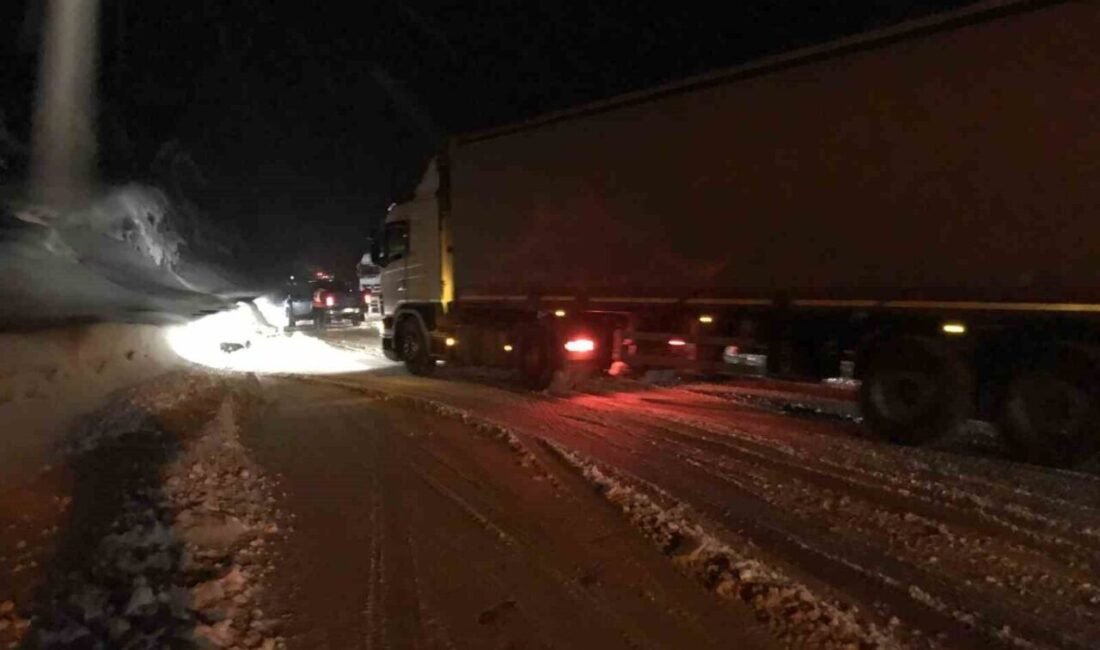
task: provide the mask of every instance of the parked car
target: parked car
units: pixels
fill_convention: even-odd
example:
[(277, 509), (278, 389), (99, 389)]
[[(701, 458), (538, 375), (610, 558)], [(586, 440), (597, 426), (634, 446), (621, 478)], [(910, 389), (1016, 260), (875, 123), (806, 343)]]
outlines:
[(315, 327), (324, 327), (335, 321), (342, 320), (358, 323), (363, 322), (366, 304), (365, 294), (359, 289), (357, 284), (324, 276), (307, 281), (292, 281), (287, 290), (286, 312), (289, 327), (295, 327), (300, 320), (311, 320)]

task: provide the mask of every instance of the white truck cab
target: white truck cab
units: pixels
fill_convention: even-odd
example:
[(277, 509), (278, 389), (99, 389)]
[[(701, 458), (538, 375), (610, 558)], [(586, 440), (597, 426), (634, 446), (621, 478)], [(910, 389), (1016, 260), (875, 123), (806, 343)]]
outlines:
[(362, 256), (357, 266), (357, 276), (359, 280), (359, 288), (362, 290), (370, 290), (376, 292), (380, 292), (381, 284), (381, 268), (375, 263), (371, 252), (366, 252)]
[(381, 283), (385, 314), (394, 314), (401, 305), (408, 303), (441, 303), (443, 298), (441, 232), (437, 193), (439, 185), (435, 160), (429, 166), (412, 200), (392, 206), (386, 218), (382, 244)]
[(393, 349), (396, 330), (404, 320), (406, 328), (416, 324), (423, 336), (403, 338), (410, 344), (432, 345), (431, 337), (436, 315), (444, 313), (454, 291), (447, 276), (449, 265), (444, 260), (449, 254), (446, 243), (449, 239), (441, 215), (438, 194), (440, 186), (437, 163), (434, 159), (429, 165), (411, 200), (391, 207), (386, 218), (380, 245), (374, 258), (381, 267), (382, 310), (384, 315), (383, 350), (393, 359), (407, 359), (416, 355), (418, 350), (404, 350), (399, 354)]

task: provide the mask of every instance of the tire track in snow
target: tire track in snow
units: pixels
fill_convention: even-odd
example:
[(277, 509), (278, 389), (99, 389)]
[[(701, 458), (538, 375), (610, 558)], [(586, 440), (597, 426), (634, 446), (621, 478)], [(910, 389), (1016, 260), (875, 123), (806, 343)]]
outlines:
[[(1024, 536), (1033, 542), (1043, 543), (1044, 539), (1062, 552), (1070, 550), (1080, 553), (1081, 561), (1092, 562), (1100, 550), (1100, 537), (1088, 531), (1100, 528), (1100, 510), (1087, 504), (1068, 502), (1020, 492), (1016, 489), (985, 481), (968, 490), (951, 485), (947, 482), (969, 483), (973, 478), (962, 468), (955, 467), (953, 473), (939, 473), (932, 477), (921, 478), (911, 474), (884, 471), (878, 458), (879, 466), (869, 467), (862, 461), (867, 455), (860, 447), (845, 447), (842, 453), (831, 453), (826, 449), (813, 457), (789, 446), (770, 444), (768, 438), (729, 423), (649, 409), (649, 416), (663, 418), (667, 423), (683, 425), (718, 436), (701, 438), (707, 442), (730, 446), (745, 451), (748, 442), (761, 454), (774, 452), (791, 460), (786, 464), (794, 471), (813, 468), (822, 476), (828, 476), (857, 485), (855, 475), (863, 476), (862, 487), (872, 490), (892, 490), (898, 497), (915, 498), (933, 508), (946, 502), (955, 508), (958, 518), (969, 519), (976, 513), (998, 527), (999, 534)], [(952, 460), (943, 452), (887, 447), (883, 451), (895, 455), (933, 455), (947, 462)], [(999, 502), (987, 495), (992, 491), (999, 491), (1004, 498), (1033, 498), (1036, 502), (1030, 507), (1021, 503)], [(1067, 511), (1057, 519), (1038, 511), (1060, 510)], [(1088, 488), (1092, 477), (1073, 475), (1070, 480), (1082, 480)], [(891, 458), (892, 461), (914, 462), (910, 459)], [(832, 461), (834, 455), (846, 462)], [(1100, 491), (1096, 491), (1096, 499), (1100, 501)]]
[[(649, 483), (658, 482), (680, 498), (690, 495), (688, 501), (705, 514), (746, 538), (758, 548), (767, 549), (774, 562), (780, 559), (803, 574), (827, 584), (847, 585), (846, 594), (860, 603), (864, 611), (873, 611), (875, 604), (885, 604), (890, 610), (880, 616), (880, 622), (896, 616), (955, 646), (973, 646), (997, 642), (1002, 620), (1013, 620), (1029, 638), (1043, 639), (1052, 647), (1089, 647), (1069, 641), (1068, 645), (1047, 627), (1034, 620), (1020, 624), (1020, 611), (996, 607), (986, 603), (980, 607), (952, 584), (893, 557), (861, 539), (844, 535), (813, 519), (800, 519), (779, 508), (753, 487), (723, 472), (700, 471), (710, 485), (699, 484), (700, 477), (678, 478), (679, 474), (657, 466), (634, 463), (630, 466), (634, 474)], [(934, 603), (913, 597), (913, 593), (935, 593), (939, 599)], [(981, 635), (959, 628), (958, 622), (981, 628)], [(656, 452), (667, 451), (658, 442)], [(619, 469), (627, 463), (611, 463)]]
[[(885, 461), (899, 463), (909, 471), (914, 482), (921, 480), (951, 480), (971, 487), (972, 505), (983, 505), (987, 499), (997, 498), (1032, 502), (1033, 508), (1020, 508), (1021, 516), (1039, 521), (1047, 520), (1041, 513), (1053, 507), (1088, 519), (1100, 527), (1100, 476), (981, 457), (962, 457), (952, 453), (926, 449), (902, 448), (883, 444), (879, 453), (866, 454), (866, 445), (858, 440), (861, 436), (843, 436), (850, 439), (835, 443), (853, 452), (852, 461), (872, 460), (881, 464)], [(1004, 468), (1011, 467), (1012, 471), (1020, 480), (1009, 482), (1004, 479)], [(661, 400), (667, 406), (678, 406), (677, 400)], [(690, 404), (682, 404), (683, 410), (691, 410)], [(683, 389), (672, 389), (670, 393), (682, 392)], [(811, 429), (800, 425), (802, 431)]]
[(831, 463), (823, 457), (813, 459), (756, 443), (753, 436), (729, 425), (717, 426), (710, 422), (696, 421), (689, 423), (681, 418), (671, 418), (651, 412), (645, 420), (632, 413), (618, 416), (632, 421), (634, 427), (651, 427), (654, 419), (661, 421), (661, 433), (668, 436), (654, 436), (658, 440), (665, 438), (682, 438), (685, 442), (683, 449), (694, 450), (694, 444), (713, 452), (713, 462), (718, 463), (728, 457), (735, 461), (737, 457), (773, 467), (778, 473), (798, 477), (823, 488), (853, 494), (870, 501), (879, 501), (897, 511), (911, 513), (970, 529), (982, 534), (1000, 538), (1006, 537), (1018, 543), (1033, 545), (1046, 552), (1065, 554), (1072, 553), (1074, 561), (1100, 572), (1100, 566), (1095, 559), (1100, 546), (1094, 548), (1090, 538), (1082, 535), (1066, 536), (1019, 525), (1007, 518), (980, 511), (980, 520), (975, 522), (972, 504), (962, 496), (957, 500), (940, 499), (941, 494), (916, 484), (876, 473), (870, 475), (850, 466)]
[[(288, 387), (253, 442), (265, 447), (262, 456), (284, 468), (285, 483), (296, 493), (290, 511), (326, 510), (330, 512), (300, 517), (295, 534), (314, 551), (302, 567), (307, 572), (339, 562), (329, 579), (308, 581), (298, 599), (312, 629), (295, 639), (300, 647), (363, 647), (356, 643), (343, 643), (345, 610), (354, 607), (361, 629), (356, 640), (377, 647), (506, 647), (511, 643), (527, 647), (676, 648), (775, 647), (770, 638), (760, 635), (748, 614), (711, 598), (673, 570), (573, 473), (536, 459), (525, 442), (490, 423), (467, 419), (455, 409), (415, 408), (410, 400), (346, 400), (346, 392), (323, 387)], [(304, 577), (300, 570), (285, 577), (295, 582)], [(356, 553), (375, 546), (377, 554)], [(347, 408), (338, 420), (331, 413)]]
[[(845, 516), (846, 526), (833, 528), (834, 535), (848, 538), (847, 544), (857, 548), (871, 540), (871, 549), (882, 548), (884, 553), (875, 564), (883, 565), (883, 557), (893, 556), (915, 568), (906, 578), (920, 594), (953, 592), (951, 598), (940, 597), (935, 605), (951, 612), (961, 612), (962, 620), (978, 619), (982, 610), (990, 610), (988, 618), (1004, 621), (999, 625), (988, 626), (994, 629), (1007, 625), (1023, 629), (1032, 637), (1053, 639), (1044, 630), (1061, 627), (1078, 630), (1079, 643), (1087, 645), (1098, 636), (1097, 615), (1100, 594), (1091, 583), (1089, 570), (1062, 571), (1064, 564), (1046, 562), (1043, 552), (1005, 545), (997, 536), (982, 538), (956, 516), (951, 523), (962, 531), (951, 531), (937, 521), (936, 536), (926, 538), (947, 541), (948, 545), (906, 553), (904, 532), (914, 523), (904, 503), (893, 503), (890, 512), (877, 506), (875, 493), (865, 490), (852, 502), (850, 490), (834, 494), (821, 492), (839, 486), (829, 476), (811, 476), (817, 484), (809, 486), (799, 479), (806, 475), (799, 466), (771, 465), (762, 453), (739, 458), (704, 452), (677, 439), (684, 431), (682, 422), (673, 423), (674, 431), (664, 423), (654, 424), (654, 413), (619, 415), (631, 425), (617, 434), (646, 437), (659, 450), (685, 460), (716, 480), (727, 482), (747, 494), (758, 495), (781, 513), (795, 512), (808, 523), (836, 520), (841, 513), (820, 508), (821, 503), (847, 501), (849, 510), (858, 510)], [(1061, 598), (1050, 602), (1047, 592), (1076, 596), (1081, 606), (1067, 609)], [(876, 554), (866, 548), (850, 555), (863, 558)], [(993, 607), (1001, 601), (1015, 607)], [(940, 559), (933, 563), (925, 561), (935, 556)], [(949, 543), (964, 540), (962, 547)], [(930, 563), (939, 570), (925, 570)], [(1005, 563), (1016, 570), (1006, 572)], [(1030, 612), (1038, 603), (1041, 610)], [(935, 520), (935, 512), (926, 513)], [(928, 605), (928, 597), (919, 599)], [(953, 571), (947, 570), (954, 560)]]
[[(713, 434), (754, 442), (779, 474), (805, 472), (803, 465), (809, 465), (819, 480), (840, 481), (832, 485), (835, 490), (862, 489), (869, 502), (886, 501), (903, 510), (916, 499), (932, 518), (954, 519), (954, 526), (964, 523), (966, 513), (975, 514), (971, 497), (978, 498), (982, 480), (968, 481), (966, 476), (948, 476), (946, 472), (935, 472), (923, 458), (918, 468), (936, 475), (922, 495), (909, 484), (921, 487), (922, 482), (904, 477), (896, 480), (884, 470), (891, 463), (902, 465), (904, 470), (911, 469), (901, 456), (910, 450), (889, 449), (885, 455), (871, 443), (837, 437), (826, 440), (839, 449), (815, 449), (826, 453), (810, 461), (801, 445), (814, 449), (824, 443), (799, 431), (800, 422), (787, 422), (778, 442), (753, 433), (726, 429), (715, 431), (715, 424), (703, 421), (702, 438), (713, 440)], [(417, 393), (482, 415), (496, 426), (511, 427), (524, 434), (553, 438), (572, 448), (597, 446), (606, 453), (613, 451), (619, 455), (613, 466), (629, 466), (647, 453), (661, 456), (661, 448), (650, 441), (629, 435), (638, 422), (620, 416), (632, 409), (698, 429), (701, 425), (694, 415), (685, 424), (683, 414), (667, 403), (652, 403), (642, 407), (617, 397), (608, 399), (612, 413), (593, 418), (591, 409), (576, 404), (591, 401), (591, 395), (572, 400), (550, 400), (535, 396), (519, 396), (461, 384), (458, 389), (440, 388), (438, 382), (416, 382)], [(1039, 482), (1034, 494), (1014, 494), (1016, 499), (1031, 500), (1030, 505), (988, 503), (980, 513), (987, 524), (992, 517), (991, 534), (1002, 535), (1007, 530), (1023, 536), (1027, 546), (1046, 544), (1058, 563), (1063, 560), (1067, 549), (1076, 546), (1074, 555), (1088, 555), (1092, 540), (1069, 529), (1072, 540), (1048, 534), (1049, 528), (1040, 524), (1038, 532), (1033, 529), (1043, 516), (1027, 517), (1033, 507), (1059, 501), (1058, 490), (1053, 491), (1055, 498), (1049, 499), (1043, 491), (1047, 479)], [(935, 591), (942, 588), (933, 584), (926, 590), (916, 586), (906, 597), (933, 609), (945, 603)], [(1038, 624), (1039, 629), (1029, 630), (1031, 635), (1057, 645), (1076, 643), (1071, 639), (1054, 638)], [(1020, 638), (1016, 635), (1000, 634), (1001, 630), (990, 631), (1002, 644)], [(849, 452), (856, 462), (848, 464), (833, 461), (835, 456)], [(1013, 608), (1005, 608), (991, 619), (1014, 618)], [(661, 480), (659, 463), (653, 468), (655, 483), (667, 487), (669, 482)], [(935, 500), (943, 494), (954, 497), (946, 507)], [(1078, 510), (1089, 508), (1079, 503), (1068, 502), (1063, 505)], [(707, 415), (730, 418), (730, 414), (715, 410)], [(852, 474), (863, 480), (862, 488), (852, 478)], [(1067, 526), (1053, 526), (1056, 531), (1067, 531)], [(759, 487), (744, 488), (751, 493)]]

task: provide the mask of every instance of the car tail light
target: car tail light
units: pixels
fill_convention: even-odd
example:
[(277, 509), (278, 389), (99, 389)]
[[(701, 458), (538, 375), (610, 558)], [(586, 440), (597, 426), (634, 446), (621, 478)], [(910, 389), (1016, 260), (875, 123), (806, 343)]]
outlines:
[(685, 340), (678, 338), (673, 338), (668, 341), (668, 345), (675, 347), (681, 347), (687, 344)]
[(324, 300), (325, 306), (329, 307), (333, 307), (335, 304), (335, 297), (330, 294), (325, 296)]
[(312, 302), (314, 306), (324, 306), (324, 290), (317, 290), (313, 293)]
[(362, 296), (364, 304), (370, 304), (372, 296), (372, 293), (370, 289), (362, 289)]
[(594, 351), (595, 347), (595, 343), (592, 339), (581, 337), (568, 339), (564, 345), (565, 350), (572, 353), (586, 353)]

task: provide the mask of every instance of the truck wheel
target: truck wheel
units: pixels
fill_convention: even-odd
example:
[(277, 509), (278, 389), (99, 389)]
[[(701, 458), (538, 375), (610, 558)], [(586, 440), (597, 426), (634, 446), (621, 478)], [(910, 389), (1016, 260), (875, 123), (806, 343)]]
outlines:
[(520, 346), (518, 360), (519, 372), (521, 380), (526, 387), (532, 390), (544, 390), (549, 387), (553, 380), (556, 367), (553, 342), (553, 335), (549, 328), (537, 324), (521, 330), (519, 338)]
[(1010, 445), (1026, 460), (1047, 465), (1070, 466), (1081, 464), (1100, 451), (1100, 351), (1089, 347), (1065, 345), (1052, 350), (1014, 375), (1006, 389), (999, 420), (1000, 427)]
[(886, 340), (869, 351), (859, 396), (861, 409), (866, 424), (875, 434), (899, 444), (915, 445), (932, 440), (951, 430), (965, 418), (972, 400), (972, 381), (970, 371), (959, 358), (940, 342), (926, 338), (906, 336)]
[(288, 311), (287, 315), (288, 323), (288, 328), (293, 328), (297, 325), (297, 320), (292, 312)]
[(399, 330), (398, 343), (401, 356), (408, 371), (413, 375), (422, 376), (430, 375), (435, 370), (436, 364), (435, 359), (431, 357), (428, 341), (421, 328), (412, 319), (406, 319), (401, 325)]

